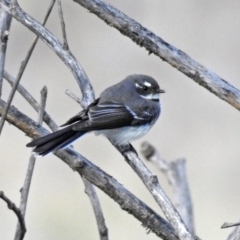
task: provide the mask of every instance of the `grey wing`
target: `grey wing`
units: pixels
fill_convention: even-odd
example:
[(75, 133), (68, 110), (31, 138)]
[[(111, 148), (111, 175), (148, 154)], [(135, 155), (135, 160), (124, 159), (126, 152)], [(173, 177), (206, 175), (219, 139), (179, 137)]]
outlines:
[(73, 130), (79, 131), (86, 130), (100, 130), (118, 128), (126, 126), (131, 126), (131, 125), (135, 118), (131, 111), (125, 106), (117, 103), (111, 102), (105, 102), (89, 108), (88, 115), (89, 120), (82, 122), (77, 123), (73, 125)]
[(76, 115), (71, 118), (65, 123), (60, 126), (61, 127), (73, 124), (73, 123), (81, 121), (84, 121), (88, 119), (88, 115), (87, 114), (90, 108), (93, 106), (97, 105), (98, 101), (99, 103), (99, 98), (97, 99), (90, 104), (87, 108), (88, 109), (83, 110)]
[(101, 130), (117, 128), (128, 126), (134, 126), (146, 124), (152, 122), (154, 116), (146, 111), (139, 112), (136, 114), (130, 107), (120, 104), (113, 102), (104, 102), (91, 107), (88, 111), (88, 120), (84, 121), (74, 124), (72, 129), (76, 131), (86, 131)]

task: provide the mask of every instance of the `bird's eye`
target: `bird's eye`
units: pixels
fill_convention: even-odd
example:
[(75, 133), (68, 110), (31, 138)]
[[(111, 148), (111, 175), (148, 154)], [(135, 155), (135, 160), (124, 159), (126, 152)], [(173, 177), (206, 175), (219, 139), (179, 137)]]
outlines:
[(147, 86), (143, 86), (143, 90), (146, 91), (148, 90), (148, 87)]

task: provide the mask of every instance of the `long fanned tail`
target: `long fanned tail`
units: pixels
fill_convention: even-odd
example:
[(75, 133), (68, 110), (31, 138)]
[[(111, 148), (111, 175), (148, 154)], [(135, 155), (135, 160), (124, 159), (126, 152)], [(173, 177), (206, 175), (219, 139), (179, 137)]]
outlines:
[(76, 131), (72, 130), (72, 125), (67, 127), (60, 130), (47, 135), (32, 141), (25, 146), (30, 147), (36, 147), (32, 150), (39, 155), (43, 156), (51, 152), (67, 146), (72, 143), (72, 142), (86, 133), (86, 131)]

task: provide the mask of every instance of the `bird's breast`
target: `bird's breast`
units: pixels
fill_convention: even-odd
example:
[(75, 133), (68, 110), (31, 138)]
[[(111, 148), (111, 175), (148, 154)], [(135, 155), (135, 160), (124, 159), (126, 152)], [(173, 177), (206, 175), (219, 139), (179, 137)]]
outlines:
[(111, 141), (112, 142), (117, 145), (124, 145), (143, 136), (148, 132), (151, 127), (150, 123), (145, 125), (137, 126), (122, 127), (122, 128), (103, 130), (99, 131), (95, 131), (95, 134), (98, 135), (102, 134), (103, 135), (110, 139)]

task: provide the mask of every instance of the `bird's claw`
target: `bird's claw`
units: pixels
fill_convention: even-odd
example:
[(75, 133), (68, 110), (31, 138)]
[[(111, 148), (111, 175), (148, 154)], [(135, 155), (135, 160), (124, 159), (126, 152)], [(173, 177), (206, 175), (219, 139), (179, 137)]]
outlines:
[(117, 146), (118, 150), (120, 151), (123, 156), (128, 152), (130, 151), (133, 152), (138, 156), (138, 154), (134, 147), (129, 143), (128, 144), (122, 145)]

